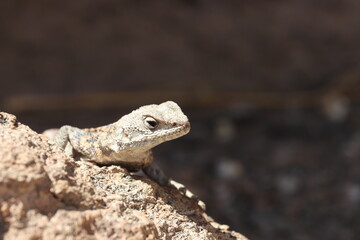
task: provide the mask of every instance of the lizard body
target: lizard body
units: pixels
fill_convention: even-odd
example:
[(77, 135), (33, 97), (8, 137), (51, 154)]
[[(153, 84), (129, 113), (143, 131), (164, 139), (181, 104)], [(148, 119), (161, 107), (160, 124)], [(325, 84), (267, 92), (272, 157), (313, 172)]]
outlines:
[(205, 204), (189, 191), (181, 184), (174, 181), (166, 176), (153, 160), (151, 149), (156, 146), (164, 142), (186, 135), (190, 130), (190, 124), (187, 117), (176, 103), (171, 101), (168, 101), (158, 105), (154, 104), (141, 107), (122, 117), (116, 122), (102, 127), (82, 129), (66, 125), (60, 128), (58, 131), (48, 130), (44, 132), (56, 145), (65, 150), (66, 154), (76, 159), (92, 161), (100, 165), (119, 165), (126, 168), (130, 171), (135, 171), (142, 170), (146, 175), (159, 184), (163, 186), (173, 186), (189, 197), (197, 200), (200, 207), (205, 208)]

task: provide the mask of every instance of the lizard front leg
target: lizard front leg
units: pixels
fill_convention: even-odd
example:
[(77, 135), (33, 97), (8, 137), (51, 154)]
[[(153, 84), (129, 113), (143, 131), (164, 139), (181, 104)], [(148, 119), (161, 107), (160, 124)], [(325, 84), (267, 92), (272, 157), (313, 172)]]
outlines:
[(197, 196), (187, 189), (184, 185), (173, 180), (167, 177), (164, 173), (155, 162), (151, 162), (151, 164), (150, 164), (144, 168), (143, 169), (144, 173), (150, 178), (162, 186), (168, 186), (176, 188), (179, 191), (187, 197), (197, 202), (198, 205), (205, 211), (206, 207), (205, 203), (200, 200)]
[(73, 132), (74, 127), (73, 127), (66, 125), (62, 127), (61, 127), (56, 134), (52, 140), (57, 146), (64, 150), (65, 154), (71, 157), (74, 157), (74, 150), (70, 142), (69, 135), (72, 130)]

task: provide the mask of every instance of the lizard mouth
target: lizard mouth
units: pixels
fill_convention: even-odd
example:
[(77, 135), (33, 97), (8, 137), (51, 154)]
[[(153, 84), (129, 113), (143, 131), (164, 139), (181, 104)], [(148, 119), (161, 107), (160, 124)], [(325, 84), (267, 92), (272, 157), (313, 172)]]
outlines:
[(157, 139), (160, 139), (164, 141), (168, 141), (182, 136), (187, 134), (190, 130), (190, 124), (186, 124), (186, 125), (176, 127), (168, 129), (164, 129), (160, 131), (156, 131), (152, 133), (141, 137), (141, 140), (144, 141), (149, 140), (149, 141)]
[(141, 136), (136, 137), (126, 144), (130, 147), (132, 146), (136, 148), (140, 146), (144, 147), (148, 146), (151, 148), (162, 143), (163, 142), (178, 138), (187, 134), (190, 130), (190, 125), (188, 122), (187, 124), (175, 127), (168, 129), (164, 129), (152, 132), (151, 134), (147, 133), (143, 133), (143, 135)]

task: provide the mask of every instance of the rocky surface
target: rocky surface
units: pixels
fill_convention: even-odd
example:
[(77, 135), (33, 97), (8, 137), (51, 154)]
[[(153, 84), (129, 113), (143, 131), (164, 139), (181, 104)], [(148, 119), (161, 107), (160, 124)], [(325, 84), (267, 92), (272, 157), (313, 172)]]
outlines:
[(174, 189), (160, 187), (146, 177), (130, 175), (128, 171), (118, 166), (99, 167), (91, 163), (76, 161), (64, 155), (59, 149), (48, 143), (46, 137), (33, 131), (28, 127), (18, 122), (14, 116), (6, 113), (0, 113), (0, 239), (135, 239), (247, 239), (240, 234), (229, 230), (226, 225), (221, 225), (215, 222), (208, 216), (192, 201), (184, 197)]

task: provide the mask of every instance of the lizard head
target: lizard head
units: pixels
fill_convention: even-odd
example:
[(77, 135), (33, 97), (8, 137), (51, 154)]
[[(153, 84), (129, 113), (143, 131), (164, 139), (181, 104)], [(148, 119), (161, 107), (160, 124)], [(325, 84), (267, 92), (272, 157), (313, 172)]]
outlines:
[(186, 134), (190, 131), (190, 124), (187, 117), (176, 103), (171, 101), (167, 101), (158, 105), (155, 104), (143, 106), (127, 115), (123, 116), (116, 124), (121, 131), (120, 138), (118, 142), (121, 150), (133, 150), (146, 151), (159, 144), (182, 136)]

